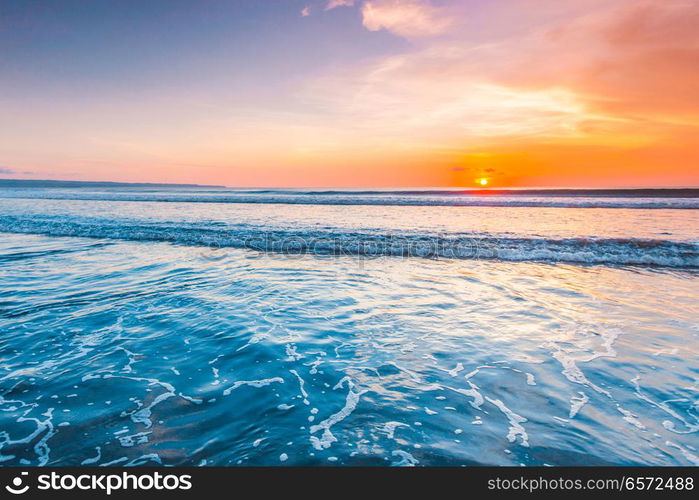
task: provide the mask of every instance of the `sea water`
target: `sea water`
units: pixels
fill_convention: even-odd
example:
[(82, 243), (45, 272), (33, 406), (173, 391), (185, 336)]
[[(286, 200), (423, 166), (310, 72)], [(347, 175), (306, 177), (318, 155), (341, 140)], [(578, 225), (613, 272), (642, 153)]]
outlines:
[(699, 465), (699, 239), (699, 200), (695, 197), (557, 194), (479, 196), (436, 192), (264, 191), (182, 188), (1, 189), (0, 198), (0, 465)]

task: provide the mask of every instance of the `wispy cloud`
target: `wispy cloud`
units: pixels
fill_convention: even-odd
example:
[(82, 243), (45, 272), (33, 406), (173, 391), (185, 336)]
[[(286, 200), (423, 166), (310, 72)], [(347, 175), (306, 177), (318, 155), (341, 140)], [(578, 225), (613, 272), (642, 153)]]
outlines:
[(13, 170), (9, 168), (3, 167), (0, 166), (0, 174), (14, 174), (17, 173)]
[(301, 11), (300, 13), (302, 17), (306, 17), (310, 16), (311, 12), (310, 6), (305, 6)]
[(455, 144), (478, 144), (494, 139), (518, 140), (535, 137), (571, 139), (581, 136), (588, 125), (605, 123), (611, 118), (588, 111), (584, 98), (572, 91), (552, 85), (544, 88), (532, 89), (512, 87), (491, 81), (465, 67), (458, 71), (454, 70), (459, 61), (455, 54), (446, 54), (437, 50), (426, 50), (420, 53), (389, 58), (371, 66), (324, 76), (312, 85), (308, 94), (318, 109), (333, 109), (338, 121), (351, 124), (363, 141), (370, 137), (372, 143), (385, 145), (401, 143), (439, 149), (453, 148)]
[(324, 10), (331, 10), (340, 7), (351, 7), (355, 5), (355, 0), (328, 0)]
[(437, 35), (444, 32), (452, 23), (452, 19), (448, 17), (438, 8), (426, 2), (417, 0), (375, 0), (365, 2), (362, 7), (363, 24), (370, 32), (385, 29), (397, 35), (407, 37), (425, 37)]
[(570, 19), (559, 13), (550, 17), (529, 12), (530, 0), (512, 1), (513, 16), (541, 16), (528, 20), (538, 28), (527, 32), (515, 32), (489, 40), (486, 35), (471, 41), (467, 16), (454, 16), (455, 10), (438, 10), (421, 1), (377, 0), (364, 2), (364, 25), (370, 29), (387, 29), (413, 37), (417, 34), (437, 33), (437, 27), (449, 36), (419, 40), (413, 50), (331, 75), (316, 88), (317, 97), (327, 100), (324, 109), (351, 111), (359, 122), (381, 122), (392, 133), (409, 128), (432, 130), (445, 141), (455, 137), (478, 137), (533, 136), (551, 138), (579, 138), (595, 144), (652, 142), (663, 127), (699, 126), (699, 91), (695, 83), (699, 58), (699, 31), (692, 29), (699, 20), (699, 3), (682, 1), (630, 0), (612, 10), (604, 3)]

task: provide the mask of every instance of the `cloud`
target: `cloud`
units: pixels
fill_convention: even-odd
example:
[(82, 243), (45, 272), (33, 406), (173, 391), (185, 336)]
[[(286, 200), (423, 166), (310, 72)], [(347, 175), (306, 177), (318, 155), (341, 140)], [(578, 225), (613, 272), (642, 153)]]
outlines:
[(581, 84), (591, 91), (613, 97), (615, 101), (606, 106), (620, 112), (639, 113), (661, 119), (661, 115), (683, 116), (684, 121), (690, 120), (699, 126), (699, 87), (696, 82), (699, 74), (699, 2), (665, 0), (639, 2), (619, 11), (600, 32), (608, 48), (581, 75)]
[[(666, 133), (680, 138), (679, 129), (699, 131), (699, 40), (699, 2), (680, 0), (624, 0), (611, 9), (607, 3), (588, 0), (559, 7), (574, 10), (549, 13), (547, 9), (531, 11), (531, 0), (513, 0), (508, 9), (508, 16), (527, 19), (528, 30), (520, 30), (508, 20), (501, 22), (491, 11), (477, 12), (491, 24), (476, 36), (471, 28), (482, 21), (443, 3), (441, 14), (449, 13), (451, 21), (442, 37), (421, 39), (410, 51), (378, 61), (337, 85), (343, 87), (355, 109), (361, 109), (365, 116), (379, 118), (388, 125), (391, 119), (399, 120), (400, 128), (413, 124), (424, 129), (444, 127), (445, 137), (459, 133), (470, 136), (487, 137), (523, 136), (578, 139), (606, 145), (612, 142), (625, 147), (664, 139)], [(376, 0), (368, 3), (400, 9), (410, 6), (425, 7), (424, 3)], [(369, 22), (369, 28), (390, 24), (396, 26), (406, 18), (395, 16)]]
[(331, 10), (336, 8), (345, 6), (348, 7), (353, 7), (355, 3), (355, 0), (328, 0), (328, 1), (324, 9), (325, 10)]
[(699, 4), (689, 1), (659, 0), (646, 0), (629, 5), (620, 11), (605, 32), (609, 41), (616, 45), (628, 47), (674, 45), (681, 43), (690, 43), (694, 48), (699, 41), (699, 31), (696, 26), (699, 21)]
[(13, 170), (9, 168), (3, 167), (0, 166), (0, 174), (14, 174), (17, 173)]
[(510, 74), (503, 79), (508, 85), (536, 87), (554, 83), (586, 96), (589, 107), (624, 119), (648, 123), (699, 125), (699, 87), (695, 83), (699, 77), (699, 30), (694, 28), (699, 25), (699, 2), (679, 0), (634, 0), (620, 3), (616, 8), (601, 8), (586, 15), (563, 20), (539, 33), (529, 41), (519, 39), (520, 49), (511, 44), (503, 46), (510, 58)]
[[(450, 66), (454, 61), (446, 57), (436, 60), (434, 55), (417, 58), (405, 56), (385, 61), (370, 69), (364, 68), (355, 72), (341, 72), (320, 78), (307, 90), (308, 110), (320, 109), (327, 114), (329, 123), (344, 123), (342, 143), (360, 144), (363, 150), (422, 150), (440, 156), (474, 148), (487, 151), (490, 144), (537, 140), (573, 141), (585, 134), (585, 129), (592, 127), (603, 128), (608, 121), (607, 117), (589, 111), (582, 97), (565, 89), (554, 87), (534, 90), (512, 88), (484, 80), (474, 73), (450, 74)], [(423, 63), (430, 59), (439, 64), (437, 69)]]
[(306, 17), (310, 16), (311, 12), (311, 10), (309, 6), (305, 6), (301, 11), (300, 13), (302, 17)]
[(369, 31), (377, 31), (384, 29), (397, 35), (409, 38), (418, 37), (428, 37), (438, 35), (446, 31), (452, 23), (452, 19), (443, 15), (440, 9), (418, 0), (374, 0), (365, 2), (362, 7), (363, 24)]

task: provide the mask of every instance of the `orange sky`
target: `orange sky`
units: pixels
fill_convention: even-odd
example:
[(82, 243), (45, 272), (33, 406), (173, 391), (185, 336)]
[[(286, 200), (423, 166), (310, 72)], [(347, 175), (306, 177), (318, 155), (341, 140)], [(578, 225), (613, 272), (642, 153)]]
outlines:
[[(117, 36), (95, 40), (103, 54), (77, 53), (86, 43), (61, 46), (64, 64), (55, 70), (22, 53), (0, 65), (0, 89), (5, 94), (0, 111), (0, 177), (202, 183), (235, 186), (323, 186), (348, 187), (423, 186), (470, 187), (483, 177), (494, 187), (562, 186), (579, 187), (699, 187), (699, 2), (692, 0), (490, 0), (290, 1), (258, 4), (258, 11), (231, 12), (230, 26), (216, 19), (221, 38), (212, 39), (214, 30), (203, 18), (200, 31), (182, 33), (183, 50), (175, 39), (159, 47), (154, 59), (145, 59), (158, 43), (144, 35), (122, 60), (113, 55), (124, 41)], [(25, 27), (6, 15), (5, 46), (12, 35), (19, 40)], [(165, 30), (173, 15), (144, 20), (143, 30)], [(67, 14), (62, 29), (79, 36), (87, 29)], [(107, 62), (89, 65), (90, 57), (111, 55)], [(238, 36), (239, 25), (252, 27)], [(204, 10), (206, 1), (191, 5)]]

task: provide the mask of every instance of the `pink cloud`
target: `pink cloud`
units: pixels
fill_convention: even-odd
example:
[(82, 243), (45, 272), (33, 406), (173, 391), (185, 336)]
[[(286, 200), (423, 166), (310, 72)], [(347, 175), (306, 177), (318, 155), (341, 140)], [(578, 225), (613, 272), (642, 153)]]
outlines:
[(335, 8), (342, 7), (350, 7), (354, 6), (355, 2), (355, 0), (328, 0), (328, 1), (324, 10), (331, 10)]
[(452, 19), (443, 15), (442, 11), (426, 2), (415, 0), (374, 0), (365, 2), (362, 8), (363, 25), (372, 32), (385, 29), (397, 35), (408, 38), (417, 37), (428, 37), (444, 33), (452, 23)]
[(627, 117), (664, 120), (672, 114), (676, 120), (697, 122), (699, 105), (699, 88), (696, 83), (699, 71), (699, 2), (680, 0), (640, 0), (628, 2), (617, 9), (603, 9), (596, 15), (563, 22), (550, 31), (538, 48), (528, 51), (514, 67), (519, 76), (512, 79), (514, 83), (521, 82), (529, 86), (554, 82), (588, 95), (595, 106)]

